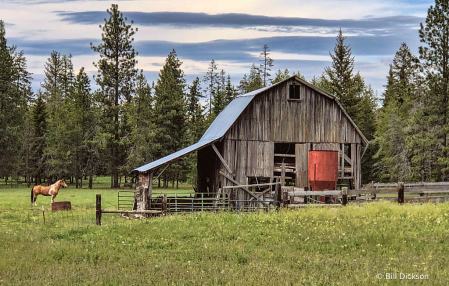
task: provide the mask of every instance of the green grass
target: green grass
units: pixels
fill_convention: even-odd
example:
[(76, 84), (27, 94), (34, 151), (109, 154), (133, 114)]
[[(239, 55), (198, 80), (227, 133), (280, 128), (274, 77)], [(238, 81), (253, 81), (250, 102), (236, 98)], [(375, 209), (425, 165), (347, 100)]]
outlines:
[[(68, 200), (72, 202), (72, 211), (51, 213), (49, 197), (37, 197), (38, 207), (30, 206), (30, 189), (0, 187), (0, 285), (262, 285), (446, 285), (449, 278), (449, 203), (439, 204), (410, 204), (400, 205), (389, 202), (379, 202), (363, 205), (353, 205), (336, 209), (308, 209), (275, 211), (268, 213), (238, 214), (230, 213), (202, 213), (152, 218), (145, 220), (126, 220), (115, 214), (104, 214), (101, 228), (95, 225), (94, 201), (96, 193), (101, 193), (104, 208), (112, 208), (117, 200), (117, 190), (100, 189), (90, 190), (78, 190), (71, 185), (57, 196), (56, 201)], [(427, 274), (430, 278), (424, 281), (402, 280), (378, 280), (375, 276), (379, 273), (404, 273)], [(46, 225), (43, 224), (41, 205), (45, 207)]]

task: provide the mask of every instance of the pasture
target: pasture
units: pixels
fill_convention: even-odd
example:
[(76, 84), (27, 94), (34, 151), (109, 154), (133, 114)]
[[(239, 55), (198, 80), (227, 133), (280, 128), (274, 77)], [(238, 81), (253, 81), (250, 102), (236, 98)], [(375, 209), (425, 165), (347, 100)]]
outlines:
[[(245, 214), (225, 213), (205, 213), (173, 215), (143, 220), (126, 220), (115, 214), (103, 214), (101, 228), (95, 225), (95, 194), (101, 193), (104, 208), (116, 209), (117, 205), (117, 190), (106, 189), (109, 178), (98, 178), (95, 184), (96, 189), (75, 189), (73, 185), (61, 190), (55, 201), (72, 201), (72, 211), (50, 213), (50, 197), (37, 197), (37, 208), (30, 204), (30, 189), (23, 185), (15, 188), (0, 185), (0, 285), (140, 285), (144, 284), (167, 285), (400, 285), (445, 285), (449, 279), (449, 203), (437, 204), (397, 204), (389, 202), (379, 202), (363, 205), (350, 205), (344, 208), (314, 208)], [(410, 273), (428, 275), (428, 280), (399, 280), (399, 273)], [(398, 273), (398, 280), (385, 280), (385, 273)], [(45, 209), (46, 225), (43, 224), (42, 205)], [(378, 273), (384, 274), (383, 280), (375, 277)]]

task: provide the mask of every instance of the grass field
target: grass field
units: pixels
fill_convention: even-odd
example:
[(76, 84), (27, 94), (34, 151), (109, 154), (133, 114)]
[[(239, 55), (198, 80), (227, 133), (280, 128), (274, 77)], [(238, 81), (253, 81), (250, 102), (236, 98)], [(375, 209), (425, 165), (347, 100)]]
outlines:
[[(61, 190), (55, 201), (72, 201), (72, 211), (51, 213), (49, 197), (37, 197), (38, 207), (30, 206), (30, 188), (0, 186), (0, 285), (256, 285), (447, 285), (449, 278), (449, 204), (398, 205), (390, 202), (380, 202), (335, 209), (308, 209), (275, 211), (268, 213), (238, 214), (232, 213), (202, 213), (161, 217), (144, 220), (126, 220), (115, 214), (104, 214), (101, 227), (95, 226), (94, 195), (101, 192), (104, 208), (116, 208), (118, 191), (105, 189), (109, 182), (107, 178), (98, 178), (94, 190), (69, 188)], [(428, 274), (427, 280), (400, 280), (400, 273)], [(385, 280), (385, 273), (398, 273), (398, 280)], [(46, 225), (42, 224), (42, 205), (45, 209)], [(375, 278), (378, 273), (384, 275), (383, 279)]]

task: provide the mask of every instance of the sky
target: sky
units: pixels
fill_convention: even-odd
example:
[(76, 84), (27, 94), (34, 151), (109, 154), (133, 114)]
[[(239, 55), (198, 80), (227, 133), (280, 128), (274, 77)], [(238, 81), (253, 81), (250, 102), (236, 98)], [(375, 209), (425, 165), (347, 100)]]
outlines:
[(168, 54), (172, 49), (176, 50), (189, 85), (196, 77), (203, 79), (211, 60), (215, 60), (218, 68), (231, 75), (232, 81), (236, 86), (244, 74), (248, 74), (253, 62), (258, 66), (264, 44), (268, 45), (273, 59), (272, 76), (278, 70), (300, 71), (309, 81), (315, 76), (320, 76), (326, 67), (331, 65), (330, 53), (334, 49), (337, 35), (340, 27), (346, 37), (345, 44), (350, 44), (355, 65), (354, 72), (360, 72), (366, 83), (372, 86), (380, 97), (383, 93), (390, 64), (401, 44), (405, 41), (414, 55), (418, 55), (420, 23), (424, 23), (428, 8), (435, 2), (416, 0), (343, 0), (302, 0), (298, 1), (280, 0), (229, 0), (225, 1), (205, 0), (91, 1), (75, 0), (0, 0), (0, 19), (5, 22), (8, 45), (16, 45), (18, 50), (23, 50), (28, 62), (29, 71), (33, 73), (33, 90), (37, 91), (44, 79), (44, 65), (53, 50), (65, 55), (71, 54), (76, 74), (82, 66), (92, 76), (97, 72), (92, 63), (99, 61), (99, 55), (90, 48), (90, 43), (97, 44), (101, 43), (101, 31), (99, 27), (108, 15), (106, 11), (113, 3), (119, 5), (119, 9), (128, 20), (134, 20), (133, 26), (138, 28), (134, 43), (135, 49), (139, 52), (137, 68), (142, 69), (149, 82), (156, 80)]

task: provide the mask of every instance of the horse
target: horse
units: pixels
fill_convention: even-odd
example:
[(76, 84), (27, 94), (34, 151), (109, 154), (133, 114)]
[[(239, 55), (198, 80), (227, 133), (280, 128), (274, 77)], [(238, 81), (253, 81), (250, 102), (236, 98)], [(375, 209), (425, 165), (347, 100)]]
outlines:
[(47, 187), (39, 185), (35, 186), (31, 189), (31, 203), (34, 203), (36, 206), (36, 199), (39, 194), (43, 195), (44, 196), (52, 196), (51, 201), (51, 203), (54, 203), (54, 199), (58, 193), (59, 190), (61, 186), (63, 187), (67, 187), (67, 185), (64, 180), (63, 178), (55, 183)]

